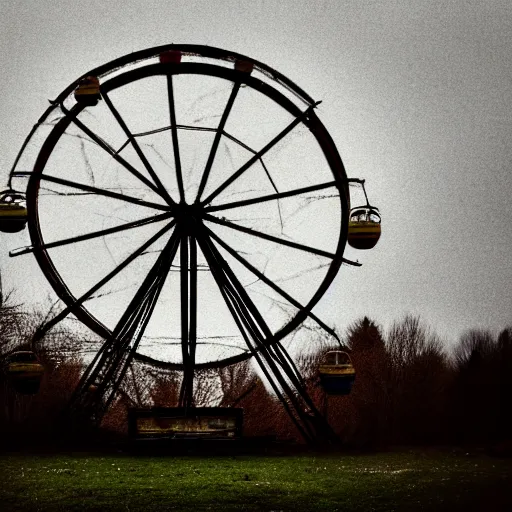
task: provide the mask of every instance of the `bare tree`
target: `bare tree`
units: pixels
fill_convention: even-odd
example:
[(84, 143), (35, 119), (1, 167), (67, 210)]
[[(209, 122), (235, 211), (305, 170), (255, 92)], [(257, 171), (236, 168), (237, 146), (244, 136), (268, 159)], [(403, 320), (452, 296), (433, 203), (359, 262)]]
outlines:
[(255, 389), (257, 381), (256, 375), (252, 369), (248, 360), (246, 360), (235, 365), (231, 365), (217, 370), (219, 376), (222, 393), (222, 398), (219, 405), (223, 407), (234, 407), (246, 396)]
[(406, 315), (402, 321), (394, 323), (387, 336), (386, 345), (389, 361), (388, 387), (391, 398), (390, 402), (392, 413), (392, 439), (396, 442), (429, 442), (442, 437), (450, 378), (450, 372), (447, 358), (440, 338), (423, 325), (419, 318)]

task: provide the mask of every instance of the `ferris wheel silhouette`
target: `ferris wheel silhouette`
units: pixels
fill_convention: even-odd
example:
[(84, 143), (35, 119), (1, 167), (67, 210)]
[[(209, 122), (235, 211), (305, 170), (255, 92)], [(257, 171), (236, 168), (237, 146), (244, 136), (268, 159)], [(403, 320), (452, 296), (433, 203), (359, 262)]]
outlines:
[[(92, 70), (70, 84), (51, 104), (25, 140), (10, 175), (8, 188), (0, 198), (0, 231), (16, 232), (28, 225), (31, 245), (11, 251), (11, 257), (32, 253), (62, 304), (62, 309), (37, 330), (34, 344), (65, 318), (74, 317), (104, 340), (84, 372), (72, 398), (69, 410), (98, 423), (112, 402), (132, 361), (181, 373), (179, 407), (193, 407), (197, 370), (222, 367), (253, 358), (305, 439), (334, 435), (309, 395), (305, 382), (283, 341), (308, 319), (336, 335), (312, 310), (330, 286), (342, 264), (360, 265), (343, 257), (346, 243), (363, 250), (375, 246), (380, 235), (380, 214), (369, 202), (351, 210), (349, 184), (364, 185), (364, 180), (348, 178), (333, 140), (316, 114), (317, 103), (283, 74), (244, 55), (206, 46), (190, 45), (166, 45), (126, 55)], [(25, 181), (26, 195), (15, 190), (13, 184)]]

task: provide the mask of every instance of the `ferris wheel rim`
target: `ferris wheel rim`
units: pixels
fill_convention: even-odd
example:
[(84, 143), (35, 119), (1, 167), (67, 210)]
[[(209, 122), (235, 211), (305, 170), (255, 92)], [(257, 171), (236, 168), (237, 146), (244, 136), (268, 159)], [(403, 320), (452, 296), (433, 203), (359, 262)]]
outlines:
[(287, 77), (275, 69), (262, 62), (242, 54), (220, 48), (207, 45), (185, 44), (175, 44), (174, 43), (154, 47), (137, 51), (114, 59), (108, 62), (94, 68), (85, 73), (67, 86), (55, 99), (55, 103), (60, 103), (67, 96), (73, 92), (80, 80), (88, 76), (97, 76), (102, 77), (116, 70), (128, 65), (133, 64), (156, 57), (164, 52), (171, 51), (177, 51), (187, 55), (216, 59), (231, 62), (237, 60), (243, 60), (252, 63), (267, 75), (291, 91), (306, 104), (314, 104), (314, 100), (301, 88), (295, 83)]

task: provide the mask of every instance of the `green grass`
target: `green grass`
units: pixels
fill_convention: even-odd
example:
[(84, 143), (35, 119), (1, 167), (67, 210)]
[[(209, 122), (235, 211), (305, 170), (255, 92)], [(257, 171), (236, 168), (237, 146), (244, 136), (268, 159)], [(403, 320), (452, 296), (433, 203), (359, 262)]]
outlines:
[(241, 510), (292, 511), (337, 510), (380, 511), (403, 510), (512, 510), (512, 461), (462, 453), (431, 451), (408, 451), (401, 453), (385, 453), (374, 455), (362, 455), (228, 456), (205, 457), (193, 456), (166, 457), (86, 454), (30, 455), (10, 454), (0, 455), (0, 510), (103, 510), (114, 511), (141, 510), (145, 512), (169, 510)]

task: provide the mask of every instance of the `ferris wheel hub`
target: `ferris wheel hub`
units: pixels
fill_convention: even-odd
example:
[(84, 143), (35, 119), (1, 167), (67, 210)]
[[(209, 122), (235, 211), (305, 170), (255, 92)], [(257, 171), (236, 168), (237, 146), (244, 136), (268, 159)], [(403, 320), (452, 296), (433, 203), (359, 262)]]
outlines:
[(183, 202), (176, 205), (173, 210), (175, 218), (177, 224), (188, 231), (193, 231), (200, 223), (201, 225), (204, 213), (204, 207), (198, 203), (190, 204)]

